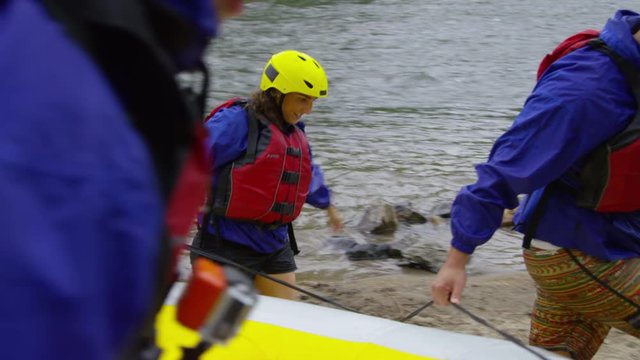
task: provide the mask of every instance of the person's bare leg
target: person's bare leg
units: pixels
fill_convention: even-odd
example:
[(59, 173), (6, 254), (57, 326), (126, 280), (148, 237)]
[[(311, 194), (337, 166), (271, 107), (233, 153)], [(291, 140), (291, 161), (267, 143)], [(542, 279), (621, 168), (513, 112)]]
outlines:
[[(255, 285), (256, 288), (261, 295), (276, 297), (292, 300), (298, 300), (298, 296), (297, 291), (260, 276), (256, 276)], [(272, 277), (286, 282), (295, 285), (296, 279), (295, 272), (289, 272), (291, 273), (273, 274), (268, 274)]]

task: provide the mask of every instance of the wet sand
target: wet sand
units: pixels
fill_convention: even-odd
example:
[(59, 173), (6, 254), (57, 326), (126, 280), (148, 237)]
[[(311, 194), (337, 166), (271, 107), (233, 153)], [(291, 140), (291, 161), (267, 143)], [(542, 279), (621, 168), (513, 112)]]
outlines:
[[(403, 318), (430, 300), (430, 285), (434, 278), (433, 274), (415, 270), (407, 270), (399, 275), (379, 276), (346, 281), (301, 281), (298, 285), (308, 290), (331, 299), (343, 305), (365, 314), (396, 320)], [(472, 313), (486, 320), (492, 325), (526, 343), (529, 329), (529, 316), (535, 295), (534, 283), (525, 271), (497, 274), (469, 276), (462, 300), (462, 306)], [(430, 306), (407, 322), (414, 324), (469, 334), (498, 338), (502, 338), (500, 334), (478, 323), (462, 312), (452, 307), (442, 307)], [(613, 329), (594, 358), (598, 360), (627, 360), (640, 358), (640, 340), (617, 330)], [(330, 306), (317, 300), (303, 296), (302, 301)]]

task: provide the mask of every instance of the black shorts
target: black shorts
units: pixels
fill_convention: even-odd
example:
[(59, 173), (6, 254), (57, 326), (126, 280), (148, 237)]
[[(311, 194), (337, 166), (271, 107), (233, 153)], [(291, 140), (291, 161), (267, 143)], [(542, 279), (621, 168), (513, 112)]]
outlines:
[[(213, 234), (205, 233), (204, 242), (201, 235), (202, 230), (195, 235), (193, 242), (193, 246), (207, 252), (210, 252), (244, 266), (252, 270), (268, 274), (280, 274), (294, 272), (297, 268), (294, 257), (293, 251), (288, 241), (282, 248), (270, 254), (266, 254), (258, 252), (249, 247), (221, 239), (217, 239)], [(199, 255), (191, 253), (192, 262)], [(253, 278), (254, 274), (248, 274)]]

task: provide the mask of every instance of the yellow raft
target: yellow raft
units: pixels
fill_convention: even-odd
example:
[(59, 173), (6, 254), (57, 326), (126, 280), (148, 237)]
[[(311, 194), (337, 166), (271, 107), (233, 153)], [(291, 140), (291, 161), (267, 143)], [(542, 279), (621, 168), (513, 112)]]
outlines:
[[(234, 338), (227, 343), (214, 346), (202, 355), (200, 359), (233, 360), (374, 360), (462, 359), (521, 360), (539, 358), (513, 343), (502, 340), (462, 334), (414, 325), (305, 303), (260, 296), (257, 304)], [(183, 289), (178, 286), (173, 289), (157, 319), (157, 342), (163, 351), (161, 360), (181, 359), (183, 347), (194, 347), (199, 341), (199, 335), (175, 322), (175, 301)], [(535, 350), (548, 359), (562, 359), (540, 349)]]

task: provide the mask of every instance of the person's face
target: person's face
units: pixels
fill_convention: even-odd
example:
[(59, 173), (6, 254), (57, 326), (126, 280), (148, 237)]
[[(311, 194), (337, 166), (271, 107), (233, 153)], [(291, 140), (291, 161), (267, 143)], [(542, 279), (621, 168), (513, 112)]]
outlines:
[(313, 104), (316, 99), (315, 97), (310, 96), (294, 92), (284, 95), (284, 99), (282, 105), (282, 111), (285, 122), (291, 125), (295, 125), (300, 119), (304, 115), (308, 114), (312, 112)]

